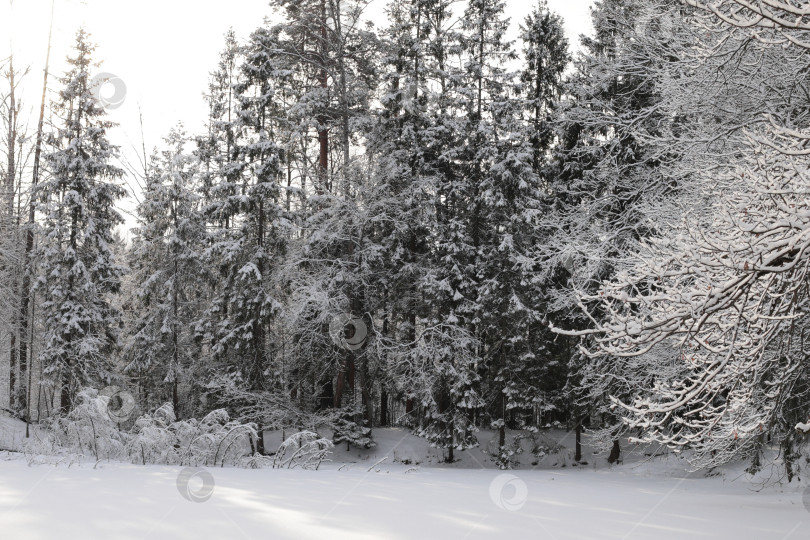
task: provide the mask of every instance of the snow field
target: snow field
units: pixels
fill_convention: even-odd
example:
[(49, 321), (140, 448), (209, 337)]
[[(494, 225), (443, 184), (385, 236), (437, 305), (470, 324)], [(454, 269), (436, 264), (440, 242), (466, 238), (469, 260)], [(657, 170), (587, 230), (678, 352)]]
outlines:
[(370, 472), (363, 469), (313, 471), (221, 469), (208, 469), (214, 482), (211, 498), (200, 503), (186, 499), (176, 487), (181, 467), (105, 464), (76, 467), (26, 466), (22, 459), (0, 462), (0, 526), (4, 538), (24, 539), (69, 538), (176, 538), (180, 539), (223, 538), (541, 538), (564, 539), (587, 538), (701, 538), (758, 539), (807, 538), (810, 533), (810, 517), (795, 487), (754, 492), (744, 481), (732, 484), (716, 478), (664, 478), (621, 471), (574, 469), (563, 471), (509, 471), (429, 468), (406, 473), (408, 467), (399, 465), (379, 466)]
[[(318, 471), (276, 469), (194, 468), (86, 461), (76, 464), (67, 461), (29, 466), (22, 453), (0, 452), (0, 528), (2, 539), (108, 539), (177, 539), (424, 538), (674, 539), (687, 538), (768, 539), (806, 539), (810, 533), (810, 491), (803, 483), (775, 484), (762, 489), (741, 476), (742, 465), (725, 469), (715, 476), (685, 472), (683, 461), (673, 456), (650, 458), (641, 453), (626, 452), (624, 465), (609, 467), (585, 447), (589, 465), (564, 468), (572, 442), (562, 430), (548, 433), (562, 442), (564, 449), (539, 461), (536, 469), (527, 463), (513, 471), (496, 470), (485, 452), (488, 433), (480, 433), (481, 447), (460, 453), (458, 463), (441, 464), (442, 455), (405, 429), (375, 429), (377, 448), (361, 451), (338, 447)], [(6, 418), (2, 428), (6, 435), (21, 428), (19, 423)], [(281, 439), (281, 433), (267, 433), (269, 444)]]

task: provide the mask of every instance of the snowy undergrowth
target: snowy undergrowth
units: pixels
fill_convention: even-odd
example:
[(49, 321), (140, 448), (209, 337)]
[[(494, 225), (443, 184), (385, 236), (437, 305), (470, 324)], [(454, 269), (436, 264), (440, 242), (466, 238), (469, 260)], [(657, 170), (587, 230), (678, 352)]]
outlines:
[[(446, 463), (446, 453), (403, 428), (376, 428), (373, 433), (378, 446), (367, 449), (332, 445), (330, 429), (298, 433), (265, 430), (264, 441), (269, 457), (253, 453), (256, 435), (255, 426), (232, 421), (225, 410), (214, 411), (202, 419), (177, 420), (168, 404), (136, 419), (130, 429), (121, 429), (104, 414), (107, 398), (89, 391), (82, 394), (80, 405), (69, 415), (31, 428), (31, 438), (25, 439), (25, 424), (7, 416), (0, 416), (0, 449), (24, 456), (29, 464), (73, 465), (85, 463), (95, 466), (101, 461), (165, 465), (257, 468), (369, 470), (440, 468), (463, 469), (498, 469), (498, 439), (496, 430), (481, 430), (478, 434), (480, 446), (457, 452), (455, 463)], [(775, 484), (808, 485), (810, 460), (805, 444), (793, 463), (795, 474), (789, 481), (778, 445), (766, 447), (761, 469), (752, 472), (750, 460), (738, 460), (717, 468), (693, 471), (689, 463), (689, 450), (677, 454), (657, 445), (632, 444), (622, 441), (622, 464), (608, 465), (605, 454), (598, 452), (598, 443), (590, 441), (587, 432), (583, 434), (582, 461), (574, 460), (574, 434), (558, 427), (541, 430), (507, 431), (507, 445), (512, 451), (512, 467), (516, 470), (559, 470), (572, 469), (609, 470), (647, 477), (719, 477), (726, 481), (747, 483), (753, 491)]]
[(229, 465), (255, 467), (263, 465), (264, 457), (254, 455), (257, 433), (255, 424), (245, 424), (232, 420), (224, 409), (214, 410), (202, 419), (177, 420), (171, 404), (167, 403), (152, 412), (138, 417), (130, 429), (124, 429), (111, 418), (107, 411), (109, 398), (91, 389), (79, 393), (79, 404), (65, 416), (56, 416), (43, 423), (43, 428), (24, 443), (22, 449), (30, 464), (38, 462), (57, 462), (66, 461), (70, 464), (84, 459), (125, 461), (133, 463), (196, 466), (220, 466)]

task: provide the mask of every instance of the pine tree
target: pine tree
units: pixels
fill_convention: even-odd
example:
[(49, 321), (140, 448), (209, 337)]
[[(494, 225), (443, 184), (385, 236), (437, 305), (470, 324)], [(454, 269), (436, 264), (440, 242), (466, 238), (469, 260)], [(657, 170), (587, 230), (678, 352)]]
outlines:
[(111, 369), (112, 355), (119, 346), (120, 313), (110, 304), (110, 296), (118, 291), (124, 268), (116, 263), (111, 250), (113, 227), (123, 221), (114, 205), (126, 192), (117, 182), (123, 172), (111, 163), (118, 150), (107, 141), (107, 130), (115, 125), (104, 119), (105, 111), (95, 99), (90, 77), (92, 46), (86, 33), (81, 29), (76, 35), (75, 56), (68, 58), (71, 68), (62, 80), (64, 86), (56, 106), (60, 122), (58, 129), (48, 137), (52, 149), (46, 158), (50, 177), (39, 186), (40, 210), (44, 216), (39, 275), (36, 286), (43, 300), (42, 311), (47, 332), (40, 359), (52, 381), (61, 387), (61, 409), (68, 412), (81, 386), (109, 381), (113, 376)]
[[(291, 175), (300, 183), (303, 206), (297, 216), (303, 234), (291, 246), (283, 279), (290, 292), (290, 316), (286, 325), (292, 338), (289, 367), (311, 388), (317, 388), (320, 406), (344, 410), (344, 424), (368, 424), (372, 414), (370, 371), (375, 360), (363, 351), (344, 348), (332, 340), (328, 331), (330, 324), (345, 314), (353, 314), (365, 320), (367, 328), (372, 328), (369, 316), (366, 257), (370, 249), (366, 227), (367, 219), (362, 200), (368, 187), (367, 161), (355, 149), (361, 147), (369, 122), (370, 99), (376, 83), (376, 36), (361, 23), (362, 4), (351, 2), (314, 2), (278, 2), (285, 18), (282, 32), (276, 29), (270, 33), (284, 37), (275, 41), (276, 64), (284, 65), (291, 74), (284, 85), (297, 101), (281, 111), (289, 130), (297, 130), (297, 153), (287, 153), (288, 172), (293, 158), (298, 169)], [(362, 409), (366, 418), (357, 416)]]

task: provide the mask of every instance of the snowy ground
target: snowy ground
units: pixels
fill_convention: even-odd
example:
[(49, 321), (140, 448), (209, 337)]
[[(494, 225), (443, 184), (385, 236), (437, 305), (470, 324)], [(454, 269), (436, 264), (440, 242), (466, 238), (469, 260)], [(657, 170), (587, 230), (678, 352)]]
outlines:
[[(494, 469), (483, 453), (462, 453), (461, 461), (448, 468), (434, 463), (422, 441), (401, 430), (377, 430), (378, 448), (365, 453), (337, 449), (331, 462), (319, 471), (217, 468), (207, 469), (210, 478), (194, 477), (185, 491), (177, 487), (181, 467), (94, 463), (29, 466), (21, 454), (0, 451), (0, 535), (3, 539), (190, 538), (266, 539), (271, 538), (552, 538), (656, 538), (802, 539), (810, 537), (810, 510), (804, 509), (802, 484), (772, 485), (760, 491), (744, 478), (735, 479), (731, 469), (715, 477), (685, 473), (683, 463), (672, 457), (651, 461), (629, 456), (624, 465), (608, 468), (598, 458), (585, 467), (561, 467), (564, 454), (552, 456), (537, 465), (544, 470), (526, 468), (505, 472)], [(211, 496), (203, 502), (192, 502), (193, 495)], [(8, 434), (10, 426), (8, 419), (0, 428)]]

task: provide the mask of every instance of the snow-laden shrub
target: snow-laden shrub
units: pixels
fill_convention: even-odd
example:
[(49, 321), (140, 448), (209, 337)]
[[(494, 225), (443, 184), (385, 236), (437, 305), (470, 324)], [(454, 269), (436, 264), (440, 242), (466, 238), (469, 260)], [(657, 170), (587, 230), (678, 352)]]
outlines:
[(175, 446), (175, 434), (169, 429), (175, 422), (175, 415), (171, 404), (167, 403), (158, 408), (154, 413), (141, 415), (135, 422), (129, 434), (129, 438), (126, 448), (126, 458), (133, 462), (164, 464), (180, 464), (177, 450)]
[(282, 392), (250, 391), (245, 389), (248, 384), (239, 373), (216, 375), (206, 386), (206, 394), (214, 403), (227, 403), (234, 416), (244, 423), (253, 422), (262, 426), (264, 430), (296, 432), (304, 430), (314, 431), (318, 428), (326, 428), (337, 432), (337, 421), (350, 415), (363, 416), (363, 407), (354, 408), (350, 407), (339, 409), (314, 410), (310, 407), (301, 405), (297, 400), (290, 400), (288, 393)]
[(55, 416), (45, 421), (45, 427), (53, 438), (48, 441), (40, 440), (39, 443), (71, 451), (80, 456), (93, 456), (96, 460), (105, 459), (114, 459), (120, 456), (126, 444), (126, 432), (122, 432), (116, 423), (108, 414), (109, 396), (100, 395), (97, 390), (91, 388), (78, 392), (78, 405), (71, 410), (66, 416)]
[(236, 467), (250, 469), (259, 469), (273, 466), (273, 458), (268, 456), (255, 453), (249, 456), (244, 456), (238, 459), (235, 464)]
[[(546, 456), (563, 454), (563, 459), (566, 458), (565, 454), (571, 454), (564, 446), (552, 438), (541, 433), (537, 433), (531, 437), (532, 442), (531, 449), (531, 453), (536, 460), (540, 460), (546, 457)], [(574, 461), (572, 457), (570, 461)]]
[[(253, 457), (256, 439), (258, 435), (254, 424), (243, 424), (230, 420), (228, 413), (223, 409), (214, 410), (201, 420), (192, 419), (177, 421), (171, 404), (167, 402), (152, 414), (143, 415), (136, 421), (130, 434), (130, 440), (127, 446), (127, 458), (133, 462), (148, 463), (174, 464), (188, 466), (210, 466), (241, 463), (244, 459)], [(252, 467), (256, 466), (261, 460), (255, 459), (245, 464)]]
[[(526, 458), (521, 457), (527, 453), (531, 455), (530, 461), (536, 462), (550, 455), (554, 455), (566, 452), (566, 448), (558, 442), (549, 434), (540, 432), (537, 428), (530, 427), (520, 430), (508, 431), (503, 447), (499, 443), (498, 433), (496, 430), (493, 438), (486, 442), (482, 450), (484, 454), (489, 455), (496, 466), (503, 470), (519, 468)], [(499, 421), (491, 423), (495, 428), (499, 427)]]
[(63, 447), (58, 437), (50, 429), (42, 429), (38, 430), (33, 430), (30, 438), (24, 440), (22, 448), (28, 466), (46, 464), (57, 465), (63, 463), (67, 463), (69, 468), (71, 464), (81, 462), (82, 456), (74, 452), (67, 448)]
[(328, 453), (334, 446), (333, 442), (321, 437), (316, 433), (309, 431), (302, 431), (287, 438), (280, 446), (273, 460), (273, 467), (293, 469), (299, 466), (304, 469), (317, 470), (326, 457)]

